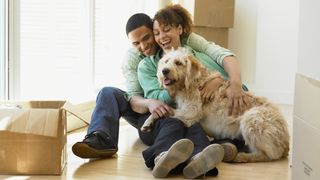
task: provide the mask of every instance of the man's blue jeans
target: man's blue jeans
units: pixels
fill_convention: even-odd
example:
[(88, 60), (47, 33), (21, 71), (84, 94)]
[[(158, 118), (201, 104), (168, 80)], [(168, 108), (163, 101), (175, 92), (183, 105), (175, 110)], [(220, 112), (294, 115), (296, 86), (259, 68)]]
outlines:
[(118, 147), (119, 127), (119, 123), (120, 117), (124, 117), (128, 122), (136, 128), (138, 128), (138, 120), (141, 115), (137, 113), (132, 110), (129, 103), (125, 97), (125, 92), (120, 89), (112, 87), (105, 87), (101, 89), (96, 99), (96, 105), (91, 118), (91, 122), (88, 129), (88, 134), (94, 131), (100, 130), (108, 134), (111, 138), (114, 144)]
[(160, 153), (169, 149), (173, 143), (183, 138), (187, 138), (193, 141), (195, 147), (193, 155), (203, 150), (210, 143), (204, 131), (199, 123), (196, 124), (189, 128), (185, 128), (183, 123), (177, 119), (164, 117), (155, 122), (153, 131), (147, 133), (141, 132), (140, 128), (150, 113), (142, 114), (137, 113), (132, 110), (129, 103), (125, 97), (125, 92), (117, 88), (111, 87), (104, 87), (99, 93), (96, 100), (96, 106), (93, 112), (90, 125), (88, 129), (88, 134), (94, 131), (100, 130), (108, 134), (111, 138), (116, 146), (118, 146), (119, 126), (119, 121), (120, 117), (124, 117), (131, 125), (138, 129), (139, 136), (143, 143), (150, 146), (142, 152), (145, 162), (147, 167), (154, 167), (154, 158)]

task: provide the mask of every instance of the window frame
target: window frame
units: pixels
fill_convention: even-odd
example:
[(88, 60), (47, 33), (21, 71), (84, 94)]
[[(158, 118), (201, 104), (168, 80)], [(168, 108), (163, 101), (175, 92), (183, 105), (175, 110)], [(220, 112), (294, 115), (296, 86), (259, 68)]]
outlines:
[(0, 11), (1, 9), (0, 20), (0, 46), (0, 85), (1, 89), (0, 90), (0, 99), (3, 100), (8, 100), (8, 37), (8, 0), (5, 0), (0, 2)]

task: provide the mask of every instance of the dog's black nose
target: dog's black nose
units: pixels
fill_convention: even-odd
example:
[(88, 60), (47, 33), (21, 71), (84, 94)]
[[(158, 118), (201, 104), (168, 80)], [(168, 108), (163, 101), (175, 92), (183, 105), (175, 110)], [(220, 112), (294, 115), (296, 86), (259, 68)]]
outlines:
[(168, 68), (164, 68), (162, 71), (163, 75), (165, 75), (169, 74), (170, 70)]

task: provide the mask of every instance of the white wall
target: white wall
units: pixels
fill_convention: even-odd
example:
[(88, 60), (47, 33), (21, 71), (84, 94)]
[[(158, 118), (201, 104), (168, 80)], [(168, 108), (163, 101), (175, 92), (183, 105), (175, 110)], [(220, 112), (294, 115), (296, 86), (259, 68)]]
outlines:
[(320, 37), (319, 33), (320, 33), (320, 2), (319, 0), (310, 0), (306, 1), (304, 0), (300, 0), (299, 33), (299, 39), (298, 62), (298, 72), (307, 76), (320, 80), (320, 63), (319, 52), (320, 48), (319, 47)]
[(265, 96), (275, 103), (288, 104), (293, 104), (294, 80), (294, 76), (297, 68), (298, 32), (298, 0), (272, 0), (264, 1), (244, 0), (236, 0), (235, 26), (230, 32), (229, 44), (230, 49), (236, 52), (241, 63), (243, 82), (247, 84), (250, 90), (254, 92), (258, 95)]
[(257, 13), (258, 1), (254, 0), (236, 0), (235, 3), (236, 3), (234, 19), (234, 27), (229, 30), (229, 48), (237, 55), (237, 59), (239, 60), (241, 64), (242, 74), (242, 78), (245, 83), (250, 85), (254, 83), (255, 79), (256, 54), (256, 48), (257, 26)]

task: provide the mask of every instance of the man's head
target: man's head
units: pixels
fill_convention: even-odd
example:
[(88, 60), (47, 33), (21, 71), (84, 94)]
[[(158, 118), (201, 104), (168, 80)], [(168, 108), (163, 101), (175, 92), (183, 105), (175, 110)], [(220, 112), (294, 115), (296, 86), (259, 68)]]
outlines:
[(158, 47), (154, 39), (152, 27), (153, 27), (153, 23), (151, 18), (147, 15), (142, 13), (138, 13), (131, 16), (128, 20), (126, 26), (126, 32), (128, 37), (132, 43), (135, 48), (141, 53), (146, 56), (154, 55)]

